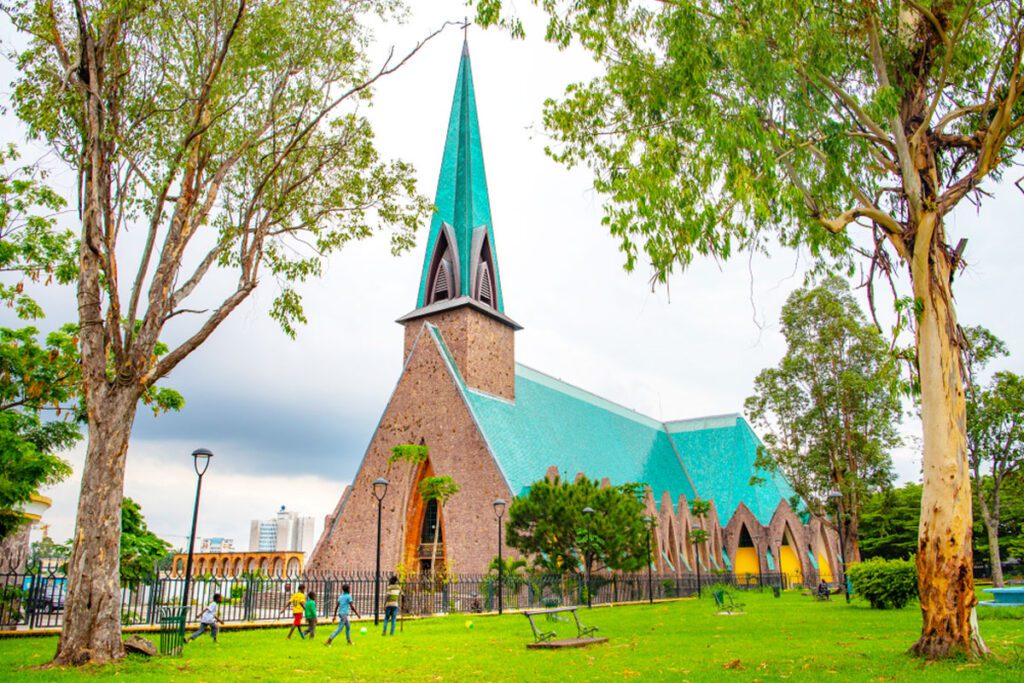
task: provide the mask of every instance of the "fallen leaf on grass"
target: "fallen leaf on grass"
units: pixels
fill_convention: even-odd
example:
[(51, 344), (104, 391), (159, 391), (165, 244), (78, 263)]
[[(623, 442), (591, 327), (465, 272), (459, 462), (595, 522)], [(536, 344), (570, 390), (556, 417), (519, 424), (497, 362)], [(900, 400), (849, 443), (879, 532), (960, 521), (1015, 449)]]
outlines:
[(743, 666), (740, 659), (736, 659), (722, 665), (722, 668), (728, 670), (742, 670)]
[(626, 677), (637, 677), (641, 676), (641, 673), (633, 670), (625, 669), (625, 670), (618, 672), (617, 671), (618, 675)]
[(966, 664), (958, 666), (956, 670), (957, 671), (962, 671), (969, 668), (975, 668), (979, 666), (981, 666), (977, 663), (969, 663), (971, 664)]

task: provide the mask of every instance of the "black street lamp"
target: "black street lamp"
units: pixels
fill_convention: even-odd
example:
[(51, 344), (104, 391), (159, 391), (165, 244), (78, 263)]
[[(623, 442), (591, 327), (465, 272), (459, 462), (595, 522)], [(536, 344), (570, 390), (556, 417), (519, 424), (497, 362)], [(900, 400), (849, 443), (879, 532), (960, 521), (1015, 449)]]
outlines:
[(189, 544), (185, 575), (184, 595), (181, 603), (183, 607), (187, 607), (189, 603), (195, 537), (197, 525), (197, 519), (200, 499), (202, 478), (206, 471), (213, 454), (208, 448), (199, 448), (193, 451), (194, 467), (198, 477)]
[(582, 511), (586, 519), (587, 527), (587, 549), (585, 557), (587, 600), (588, 608), (592, 608), (591, 591), (591, 585), (590, 562), (592, 554), (591, 519), (595, 511), (590, 507), (585, 507)]
[(379, 478), (372, 483), (372, 492), (378, 503), (377, 528), (376, 561), (374, 603), (374, 620), (375, 626), (379, 624), (380, 573), (381, 535), (382, 500), (386, 494), (389, 483), (387, 479)]
[(649, 599), (649, 604), (653, 604), (653, 592), (652, 571), (653, 559), (651, 555), (651, 533), (656, 519), (649, 515), (644, 517), (647, 530), (646, 542), (647, 560), (648, 587)]
[(847, 576), (847, 564), (845, 540), (844, 530), (845, 524), (845, 516), (843, 508), (843, 494), (837, 490), (829, 493), (828, 497), (836, 502), (837, 508), (836, 518), (837, 522), (837, 530), (839, 535), (843, 582), (846, 602), (850, 604), (849, 582)]
[(498, 611), (499, 615), (503, 615), (503, 570), (502, 547), (502, 520), (506, 505), (506, 501), (502, 499), (497, 499), (492, 503), (498, 523)]

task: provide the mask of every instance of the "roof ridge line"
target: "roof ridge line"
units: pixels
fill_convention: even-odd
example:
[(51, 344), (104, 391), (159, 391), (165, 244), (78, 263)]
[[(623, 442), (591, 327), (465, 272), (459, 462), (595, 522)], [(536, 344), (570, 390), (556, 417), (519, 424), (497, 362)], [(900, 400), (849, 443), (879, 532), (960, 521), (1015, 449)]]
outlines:
[(664, 430), (666, 424), (662, 421), (604, 397), (599, 395), (594, 392), (549, 374), (526, 365), (522, 363), (516, 362), (515, 365), (542, 376), (548, 379), (573, 389), (596, 399), (601, 403), (613, 406), (643, 419), (654, 423)]

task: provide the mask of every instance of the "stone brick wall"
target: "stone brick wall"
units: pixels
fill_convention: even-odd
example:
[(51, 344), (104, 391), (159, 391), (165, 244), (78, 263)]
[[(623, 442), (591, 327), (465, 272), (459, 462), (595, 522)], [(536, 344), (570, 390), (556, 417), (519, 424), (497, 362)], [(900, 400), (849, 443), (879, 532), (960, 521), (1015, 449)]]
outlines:
[[(335, 525), (328, 525), (307, 567), (312, 570), (342, 571), (374, 568), (376, 545), (377, 503), (372, 493), (372, 481), (385, 476), (390, 483), (382, 508), (381, 566), (383, 571), (392, 571), (401, 563), (406, 533), (419, 534), (420, 530), (403, 528), (412, 497), (420, 495), (414, 489), (415, 472), (407, 462), (388, 466), (391, 446), (406, 443), (424, 443), (430, 447), (430, 465), (436, 475), (451, 475), (463, 489), (448, 502), (443, 515), (443, 530), (446, 552), (457, 572), (483, 573), (497, 552), (497, 525), (491, 505), (496, 498), (511, 500), (512, 495), (485, 444), (457, 388), (436, 342), (420, 322), (407, 325), (417, 333), (411, 344), (407, 342), (407, 366), (389, 402)], [(486, 326), (470, 322), (477, 312), (463, 309), (438, 314), (449, 319), (441, 330), (446, 342), (462, 348), (462, 358), (466, 357), (465, 345)], [(451, 342), (445, 332), (465, 335)], [(506, 546), (505, 556), (515, 556)]]
[(437, 326), (462, 375), (468, 386), (510, 400), (514, 399), (514, 330), (507, 325), (467, 305), (444, 311), (406, 323), (404, 359), (408, 356), (413, 343), (425, 320)]

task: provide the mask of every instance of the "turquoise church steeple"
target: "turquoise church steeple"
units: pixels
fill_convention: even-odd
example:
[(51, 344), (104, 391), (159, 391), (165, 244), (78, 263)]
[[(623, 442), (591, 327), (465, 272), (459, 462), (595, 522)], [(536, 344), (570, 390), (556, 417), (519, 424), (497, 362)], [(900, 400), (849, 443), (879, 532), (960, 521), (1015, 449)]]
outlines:
[(500, 313), (504, 312), (489, 200), (475, 99), (468, 44), (464, 42), (458, 72), (435, 200), (436, 210), (432, 218), (417, 301), (417, 310), (447, 300), (471, 299)]

